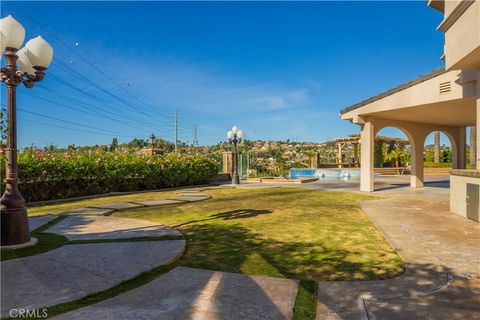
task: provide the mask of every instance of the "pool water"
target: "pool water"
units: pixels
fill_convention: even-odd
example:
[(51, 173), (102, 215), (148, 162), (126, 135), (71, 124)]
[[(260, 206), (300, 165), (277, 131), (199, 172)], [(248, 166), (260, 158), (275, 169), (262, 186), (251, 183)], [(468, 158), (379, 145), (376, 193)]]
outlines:
[[(360, 169), (290, 169), (290, 179), (306, 178), (307, 177), (312, 178), (317, 178), (320, 180), (339, 180), (343, 181), (354, 180), (360, 180)], [(375, 174), (376, 176), (379, 174)]]

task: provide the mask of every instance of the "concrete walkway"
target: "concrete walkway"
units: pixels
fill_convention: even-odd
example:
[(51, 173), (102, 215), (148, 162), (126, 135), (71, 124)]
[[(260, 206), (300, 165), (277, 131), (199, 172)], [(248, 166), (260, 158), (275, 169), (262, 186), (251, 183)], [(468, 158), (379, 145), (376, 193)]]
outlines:
[(159, 278), (145, 285), (107, 300), (55, 317), (53, 319), (98, 319), (100, 314), (102, 319), (109, 320), (127, 320), (134, 319), (143, 320), (160, 319), (164, 320), (177, 319), (213, 320), (218, 319), (238, 320), (253, 319), (291, 319), (293, 307), (299, 284), (294, 280), (220, 272), (182, 267), (178, 267)]
[(30, 231), (33, 231), (38, 228), (42, 226), (56, 218), (58, 216), (52, 215), (48, 215), (46, 216), (30, 217), (28, 218), (29, 226)]
[(59, 234), (64, 236), (70, 240), (93, 240), (120, 239), (144, 237), (183, 236), (180, 232), (174, 229), (153, 222), (142, 220), (126, 218), (122, 218), (111, 216), (69, 216), (45, 231), (46, 232)]
[[(460, 217), (449, 212), (448, 181), (435, 177), (422, 189), (407, 188), (401, 179), (385, 179), (378, 185), (379, 191), (375, 194), (385, 199), (364, 202), (361, 206), (363, 210), (378, 227), (405, 261), (407, 270), (403, 275), (394, 279), (378, 281), (350, 282), (319, 282), (317, 309), (317, 319), (480, 319), (480, 225), (470, 220)], [(343, 185), (342, 189), (350, 189), (352, 185)]]
[(1, 263), (2, 288), (1, 303), (2, 307), (1, 316), (6, 317), (12, 308), (37, 308), (49, 306), (64, 302), (76, 300), (89, 294), (110, 288), (143, 272), (171, 262), (178, 258), (183, 252), (185, 245), (185, 240), (171, 240), (169, 241), (152, 241), (67, 245), (45, 253), (28, 257), (5, 261)]

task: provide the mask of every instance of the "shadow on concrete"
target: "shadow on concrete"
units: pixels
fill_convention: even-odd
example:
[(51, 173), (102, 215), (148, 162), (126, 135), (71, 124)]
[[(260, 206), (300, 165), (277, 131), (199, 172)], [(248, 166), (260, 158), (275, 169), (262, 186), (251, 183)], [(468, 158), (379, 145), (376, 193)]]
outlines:
[(317, 319), (402, 319), (480, 319), (480, 279), (468, 279), (430, 264), (408, 264), (406, 272), (399, 277), (393, 279), (377, 281), (351, 282), (319, 282), (317, 302)]

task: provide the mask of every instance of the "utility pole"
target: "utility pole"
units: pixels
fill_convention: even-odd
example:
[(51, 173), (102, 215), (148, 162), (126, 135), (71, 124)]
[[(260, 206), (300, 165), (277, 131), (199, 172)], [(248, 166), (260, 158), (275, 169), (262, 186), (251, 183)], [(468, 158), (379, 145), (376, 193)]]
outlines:
[(198, 146), (197, 131), (197, 126), (195, 123), (193, 130), (193, 143), (192, 141), (193, 146)]
[(175, 142), (175, 154), (179, 153), (178, 152), (178, 111), (175, 111)]
[(152, 133), (149, 138), (150, 138), (151, 144), (151, 148), (154, 149), (155, 139), (156, 138), (154, 134)]

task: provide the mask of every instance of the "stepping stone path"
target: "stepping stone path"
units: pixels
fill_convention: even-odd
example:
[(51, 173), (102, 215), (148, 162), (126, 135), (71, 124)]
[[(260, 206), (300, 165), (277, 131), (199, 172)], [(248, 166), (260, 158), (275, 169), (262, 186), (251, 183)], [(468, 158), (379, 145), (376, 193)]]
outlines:
[(108, 215), (116, 211), (148, 207), (161, 206), (206, 200), (211, 198), (208, 194), (202, 193), (200, 189), (193, 189), (191, 190), (183, 190), (177, 193), (180, 196), (176, 199), (164, 199), (140, 201), (112, 203), (108, 204), (95, 205), (91, 207), (81, 208), (59, 212), (60, 215)]
[(55, 215), (47, 215), (49, 216), (30, 217), (28, 219), (29, 227), (30, 231), (33, 231), (43, 225), (58, 217)]
[(200, 195), (193, 195), (187, 194), (183, 194), (177, 199), (187, 202), (194, 202), (206, 200), (211, 198), (210, 196)]
[(98, 303), (54, 317), (54, 319), (98, 319), (100, 315), (103, 320), (123, 320), (137, 319), (141, 320), (162, 319), (200, 319), (204, 320), (217, 319), (241, 320), (248, 319), (291, 319), (294, 304), (299, 284), (295, 280), (230, 273), (182, 267), (178, 267), (159, 278), (145, 285)]
[(96, 205), (95, 208), (107, 209), (116, 210), (121, 210), (138, 208), (143, 207), (142, 205), (134, 203), (130, 203), (126, 202), (127, 203), (113, 203), (101, 205)]
[(148, 206), (159, 206), (168, 205), (185, 203), (185, 201), (177, 200), (151, 200), (149, 201), (139, 201), (135, 202), (138, 203), (144, 206), (150, 207)]
[(57, 213), (60, 215), (106, 215), (110, 214), (115, 210), (110, 209), (90, 208), (77, 208), (79, 209), (74, 209), (61, 212)]
[(180, 232), (176, 230), (154, 222), (144, 220), (106, 216), (69, 216), (45, 231), (45, 232), (56, 233), (66, 237), (70, 240), (92, 240), (115, 239), (143, 237), (182, 236)]
[(1, 316), (5, 317), (12, 308), (38, 308), (79, 299), (89, 294), (110, 288), (145, 271), (173, 261), (182, 254), (185, 246), (185, 240), (174, 240), (170, 241), (153, 241), (106, 243), (67, 245), (43, 254), (28, 257), (5, 261), (1, 263), (1, 273), (2, 279), (1, 286), (2, 292), (9, 293), (1, 295), (1, 303), (2, 307)]

